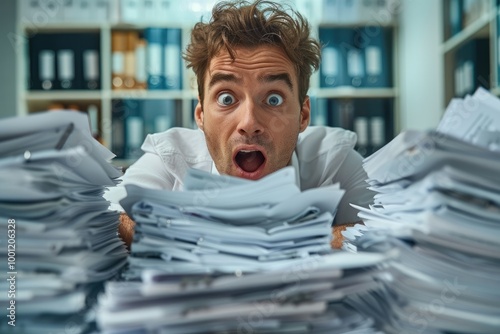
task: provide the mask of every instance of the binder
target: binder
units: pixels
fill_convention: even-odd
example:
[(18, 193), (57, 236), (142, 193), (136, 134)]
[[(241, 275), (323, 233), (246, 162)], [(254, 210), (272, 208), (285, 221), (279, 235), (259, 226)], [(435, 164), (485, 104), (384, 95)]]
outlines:
[(195, 109), (198, 104), (198, 99), (192, 99), (191, 102), (191, 111), (189, 120), (190, 122), (190, 128), (194, 129), (198, 129), (198, 126), (196, 122), (194, 117), (195, 113)]
[(474, 93), (480, 86), (486, 89), (490, 89), (490, 44), (488, 38), (480, 38), (469, 41), (465, 48), (465, 57), (469, 62), (473, 64), (473, 82), (472, 89), (468, 90), (467, 93), (470, 94)]
[(125, 65), (126, 39), (126, 32), (120, 31), (112, 31), (112, 88), (115, 89), (124, 89), (125, 69)]
[(146, 54), (147, 56), (147, 78), (148, 89), (153, 90), (165, 89), (165, 80), (164, 59), (165, 55), (164, 44), (163, 29), (153, 27), (145, 29), (144, 34), (147, 44)]
[(138, 159), (142, 154), (141, 146), (145, 138), (144, 127), (144, 121), (142, 111), (143, 101), (132, 99), (123, 99), (125, 110), (124, 126), (125, 148), (125, 159)]
[(478, 38), (469, 41), (460, 48), (459, 48), (455, 54), (455, 96), (461, 97), (474, 92), (479, 86), (489, 90), (490, 84), (490, 70), (489, 66), (490, 62), (490, 44), (488, 38)]
[(463, 26), (463, 19), (462, 15), (463, 5), (463, 0), (449, 0), (448, 16), (448, 20), (449, 36), (451, 37), (455, 35), (461, 31)]
[(319, 98), (311, 96), (310, 98), (311, 102), (311, 106), (310, 125), (319, 126), (325, 126), (329, 125), (328, 122), (328, 100), (323, 98)]
[(135, 50), (137, 46), (138, 38), (138, 33), (134, 31), (127, 31), (126, 34), (126, 46), (124, 58), (124, 88), (131, 89), (136, 87), (135, 76), (136, 78), (136, 62), (135, 57), (136, 53)]
[(29, 86), (29, 90), (51, 90), (56, 89), (56, 50), (54, 46), (54, 41), (49, 34), (44, 34), (40, 33), (29, 37), (29, 60), (30, 58), (29, 67), (30, 67)]
[[(57, 51), (57, 79), (59, 83), (59, 87), (64, 90), (71, 89), (79, 89), (76, 77), (76, 60), (75, 49), (71, 48), (67, 48), (68, 45), (61, 43), (62, 48)], [(66, 41), (70, 41), (67, 38)]]
[(351, 129), (357, 133), (358, 137), (358, 142), (356, 148), (361, 155), (367, 156), (378, 150), (392, 139), (394, 135), (392, 131), (394, 122), (393, 119), (393, 103), (391, 99), (385, 98), (370, 98), (366, 99), (356, 99), (354, 102), (354, 111)]
[(338, 127), (350, 130), (353, 128), (352, 123), (353, 114), (354, 110), (354, 104), (352, 100), (348, 99), (328, 99), (328, 111), (329, 109), (328, 118), (328, 125), (334, 127)]
[(164, 63), (163, 70), (164, 68), (165, 86), (166, 89), (182, 89), (182, 79), (181, 72), (182, 74), (181, 41), (181, 29), (173, 28), (166, 28), (163, 30), (164, 46)]
[(392, 36), (392, 29), (388, 28), (383, 28), (375, 26), (368, 26), (363, 29), (362, 34), (364, 35), (362, 39), (360, 37), (359, 45), (364, 54), (365, 78), (363, 81), (363, 87), (392, 87)]
[(79, 45), (77, 59), (81, 59), (81, 66), (77, 67), (77, 71), (81, 71), (82, 84), (80, 88), (91, 90), (97, 90), (101, 88), (100, 77), (100, 37), (99, 33), (84, 33), (79, 36), (77, 40)]
[(337, 87), (347, 84), (346, 75), (346, 55), (344, 42), (345, 44), (348, 40), (351, 33), (349, 29), (339, 28), (323, 28), (319, 30), (319, 39), (324, 46), (322, 52), (322, 60), (320, 66), (320, 87)]
[(147, 87), (146, 59), (146, 51), (147, 45), (145, 39), (141, 37), (137, 41), (136, 47), (134, 53), (135, 51), (135, 87), (138, 89), (146, 89)]
[(178, 109), (176, 107), (177, 104), (175, 100), (167, 99), (162, 100), (144, 100), (142, 106), (142, 114), (144, 118), (145, 132), (147, 134), (157, 133), (165, 131), (172, 127), (176, 126), (176, 121), (177, 119), (176, 114)]
[(125, 159), (125, 117), (127, 114), (126, 110), (126, 106), (123, 100), (112, 100), (112, 128), (111, 145), (111, 149), (118, 159)]
[(344, 43), (346, 55), (347, 77), (347, 84), (357, 88), (365, 86), (366, 79), (365, 70), (365, 55), (363, 51), (363, 47), (366, 42), (366, 35), (360, 30), (352, 31), (351, 38), (348, 43)]
[(382, 116), (375, 115), (371, 117), (370, 126), (370, 132), (372, 148), (372, 153), (376, 151), (385, 145), (389, 140), (387, 133), (386, 124), (386, 119)]
[(90, 127), (92, 136), (96, 139), (101, 142), (102, 141), (99, 129), (99, 115), (100, 115), (98, 107), (94, 104), (90, 104), (87, 109), (87, 113), (89, 118)]
[(368, 117), (363, 116), (355, 117), (353, 124), (353, 130), (357, 135), (357, 150), (362, 156), (366, 156), (368, 152), (369, 139), (368, 134), (369, 131), (368, 126)]

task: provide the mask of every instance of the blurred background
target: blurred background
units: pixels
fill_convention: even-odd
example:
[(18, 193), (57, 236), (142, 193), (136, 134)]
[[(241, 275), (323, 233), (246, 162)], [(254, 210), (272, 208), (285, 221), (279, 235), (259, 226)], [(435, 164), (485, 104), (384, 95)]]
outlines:
[[(181, 55), (189, 39), (189, 31), (196, 21), (209, 19), (213, 0), (29, 0), (2, 0), (0, 4), (0, 98), (2, 102), (0, 117), (24, 115), (45, 110), (71, 109), (87, 113), (94, 136), (113, 151), (124, 164), (132, 163), (141, 154), (140, 147), (147, 133), (160, 132), (174, 126), (195, 127), (192, 116), (197, 96), (196, 83), (193, 73), (185, 68)], [(297, 9), (307, 17), (313, 27), (313, 33), (324, 44), (321, 69), (312, 76), (310, 94), (313, 105), (312, 124), (338, 126), (354, 130), (358, 135), (358, 151), (365, 156), (371, 154), (404, 129), (427, 129), (435, 127), (451, 99), (472, 93), (481, 85), (498, 95), (498, 5), (496, 0), (288, 0), (283, 2)]]

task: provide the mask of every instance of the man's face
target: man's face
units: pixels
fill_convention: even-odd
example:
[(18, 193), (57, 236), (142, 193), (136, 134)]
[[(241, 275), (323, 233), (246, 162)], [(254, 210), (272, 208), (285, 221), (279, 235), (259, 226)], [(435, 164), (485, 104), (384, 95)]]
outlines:
[(298, 136), (308, 125), (310, 113), (310, 101), (307, 97), (302, 105), (299, 104), (297, 74), (292, 63), (279, 48), (267, 46), (261, 46), (254, 48), (236, 48), (236, 58), (233, 62), (226, 50), (211, 60), (204, 84), (205, 95), (203, 108), (198, 104), (195, 111), (195, 118), (198, 125), (204, 132), (208, 148), (218, 170), (222, 174), (226, 174), (254, 180), (259, 179), (288, 165), (296, 145)]

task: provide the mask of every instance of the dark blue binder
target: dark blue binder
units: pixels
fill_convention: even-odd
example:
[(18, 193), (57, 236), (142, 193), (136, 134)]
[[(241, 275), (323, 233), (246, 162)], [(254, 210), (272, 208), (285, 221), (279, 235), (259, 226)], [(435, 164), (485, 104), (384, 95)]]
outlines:
[(55, 42), (56, 40), (56, 50), (57, 56), (56, 60), (57, 64), (56, 70), (57, 76), (57, 84), (56, 82), (57, 89), (66, 90), (78, 90), (83, 89), (82, 69), (83, 65), (80, 40), (85, 39), (88, 33), (59, 33), (57, 34), (51, 34)]
[(124, 125), (125, 141), (125, 159), (138, 159), (143, 153), (141, 149), (142, 144), (145, 138), (145, 130), (143, 112), (143, 100), (127, 99), (124, 102), (126, 115), (124, 119), (125, 123)]
[(142, 113), (144, 120), (145, 130), (145, 134), (159, 133), (167, 130), (170, 128), (177, 126), (177, 112), (181, 109), (176, 107), (178, 101), (169, 99), (149, 99), (143, 101), (142, 108)]
[(328, 104), (328, 100), (324, 98), (319, 98), (312, 96), (310, 98), (311, 104), (310, 121), (310, 125), (324, 126), (329, 125), (329, 120), (328, 113), (329, 115)]
[(379, 88), (384, 87), (392, 87), (392, 29), (374, 26), (368, 26), (358, 32), (355, 41), (356, 45), (363, 52), (364, 71), (365, 75), (362, 81), (362, 87), (375, 87)]
[(360, 118), (366, 120), (367, 123), (366, 134), (358, 134), (358, 136), (367, 136), (367, 142), (362, 144), (362, 147), (358, 141), (356, 148), (361, 155), (367, 156), (373, 153), (393, 139), (394, 135), (393, 131), (394, 127), (393, 106), (393, 100), (389, 98), (368, 98), (364, 99), (356, 99), (354, 102), (354, 113), (350, 124), (348, 125), (351, 130), (356, 131), (356, 120)]
[(486, 89), (490, 89), (490, 43), (488, 38), (478, 38), (469, 41), (458, 49), (455, 54), (455, 96), (460, 97), (474, 93), (478, 87), (482, 87)]
[(463, 22), (463, 0), (450, 0), (449, 3), (448, 13), (448, 17), (449, 37), (454, 36), (462, 30)]
[(354, 105), (352, 100), (348, 99), (328, 99), (328, 125), (334, 127), (338, 127), (350, 130), (352, 129), (352, 120), (354, 109)]
[(29, 37), (29, 86), (29, 90), (52, 90), (57, 89), (56, 84), (56, 48), (54, 39), (52, 39), (50, 34), (39, 33)]
[(100, 47), (100, 33), (85, 33), (80, 35), (78, 42), (78, 53), (77, 58), (81, 65), (76, 70), (80, 72), (77, 76), (81, 78), (81, 89), (93, 90), (97, 90), (101, 88), (101, 67), (100, 60), (101, 56)]
[(144, 36), (147, 42), (146, 56), (147, 56), (146, 66), (147, 72), (147, 81), (148, 89), (153, 90), (165, 89), (164, 61), (165, 53), (163, 39), (163, 28), (150, 27), (152, 28), (146, 28), (144, 32)]
[(142, 113), (142, 100), (130, 99), (125, 99), (121, 100), (112, 100), (112, 140), (111, 147), (114, 154), (121, 159), (138, 159), (143, 153), (140, 148), (145, 138), (144, 127), (144, 119)]
[(181, 29), (173, 28), (165, 28), (163, 32), (164, 60), (164, 64), (165, 88), (173, 90), (178, 89), (182, 89), (182, 64)]
[(342, 49), (346, 59), (345, 65), (346, 67), (346, 76), (347, 84), (356, 88), (364, 87), (366, 79), (365, 64), (365, 59), (363, 47), (364, 39), (365, 36), (361, 30), (351, 30), (350, 34), (346, 36), (342, 45)]
[(349, 29), (339, 28), (319, 28), (319, 38), (322, 45), (322, 58), (320, 66), (320, 87), (338, 87), (348, 84), (346, 78), (346, 51), (347, 49), (345, 43), (349, 43), (351, 33)]
[(124, 100), (112, 100), (112, 116), (111, 147), (111, 151), (115, 154), (118, 159), (125, 159), (125, 118), (127, 114), (126, 104), (125, 106)]

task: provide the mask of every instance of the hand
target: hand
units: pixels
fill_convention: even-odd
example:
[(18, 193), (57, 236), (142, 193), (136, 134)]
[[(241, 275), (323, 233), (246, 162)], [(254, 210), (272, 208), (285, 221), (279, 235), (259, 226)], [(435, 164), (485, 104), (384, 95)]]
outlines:
[(123, 213), (121, 214), (120, 215), (120, 224), (118, 228), (119, 235), (125, 243), (128, 250), (130, 250), (130, 246), (133, 240), (135, 223), (127, 214)]
[(358, 221), (358, 222), (342, 224), (333, 226), (332, 231), (333, 236), (333, 240), (331, 242), (331, 247), (334, 249), (341, 249), (343, 242), (344, 238), (342, 234), (342, 230), (343, 232), (347, 227), (351, 227), (355, 225), (355, 224), (362, 223), (362, 221)]

